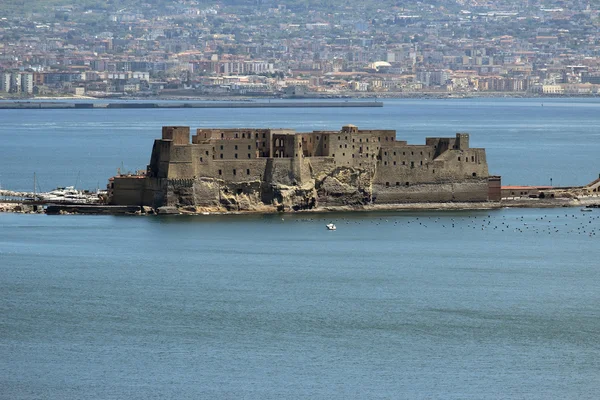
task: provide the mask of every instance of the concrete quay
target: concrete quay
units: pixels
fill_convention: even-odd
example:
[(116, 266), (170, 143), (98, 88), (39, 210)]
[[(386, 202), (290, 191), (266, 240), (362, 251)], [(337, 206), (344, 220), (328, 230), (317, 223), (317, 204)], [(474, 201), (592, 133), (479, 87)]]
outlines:
[(204, 109), (225, 108), (352, 108), (375, 107), (383, 107), (383, 102), (377, 101), (307, 101), (241, 102), (126, 102), (105, 103), (77, 102), (49, 102), (33, 101), (29, 102), (13, 101), (8, 102), (0, 102), (0, 110), (13, 110), (17, 109), (36, 110), (61, 109), (77, 110), (80, 109), (169, 109), (192, 108)]

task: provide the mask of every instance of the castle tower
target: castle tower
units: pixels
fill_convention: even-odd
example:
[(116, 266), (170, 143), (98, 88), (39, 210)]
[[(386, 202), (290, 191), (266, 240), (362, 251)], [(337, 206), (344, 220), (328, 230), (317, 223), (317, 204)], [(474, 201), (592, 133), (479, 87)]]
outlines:
[(464, 150), (469, 149), (469, 134), (465, 133), (457, 133), (456, 136), (455, 148), (459, 150)]

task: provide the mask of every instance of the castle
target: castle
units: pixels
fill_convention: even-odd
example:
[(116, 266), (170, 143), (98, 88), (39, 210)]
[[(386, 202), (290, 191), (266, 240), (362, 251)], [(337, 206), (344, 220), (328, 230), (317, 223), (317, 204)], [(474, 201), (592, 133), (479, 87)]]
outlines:
[(298, 133), (289, 129), (198, 129), (190, 139), (190, 127), (163, 127), (161, 139), (155, 140), (150, 161), (145, 174), (114, 176), (109, 183), (110, 204), (159, 207), (172, 206), (193, 210), (199, 208), (213, 208), (231, 210), (256, 210), (273, 208), (282, 211), (334, 206), (357, 206), (361, 205), (430, 202), (475, 202), (500, 200), (500, 177), (489, 177), (485, 149), (469, 147), (469, 134), (459, 132), (454, 138), (427, 138), (424, 145), (412, 145), (396, 139), (396, 130), (363, 130), (348, 124), (338, 131), (315, 131), (308, 133)]

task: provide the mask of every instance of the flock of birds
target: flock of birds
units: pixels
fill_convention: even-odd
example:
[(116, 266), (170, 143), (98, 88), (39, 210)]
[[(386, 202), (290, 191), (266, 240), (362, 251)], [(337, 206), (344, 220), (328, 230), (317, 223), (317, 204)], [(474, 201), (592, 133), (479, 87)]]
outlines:
[(495, 231), (502, 232), (545, 234), (572, 234), (594, 236), (599, 233), (600, 213), (585, 213), (580, 211), (568, 210), (569, 212), (520, 215), (498, 215), (454, 217), (435, 216), (405, 217), (400, 216), (371, 218), (343, 218), (339, 219), (315, 218), (294, 219), (295, 222), (313, 222), (324, 221), (327, 227), (332, 224), (341, 225), (359, 224), (372, 225), (380, 225), (387, 224), (413, 226), (428, 228), (463, 230)]

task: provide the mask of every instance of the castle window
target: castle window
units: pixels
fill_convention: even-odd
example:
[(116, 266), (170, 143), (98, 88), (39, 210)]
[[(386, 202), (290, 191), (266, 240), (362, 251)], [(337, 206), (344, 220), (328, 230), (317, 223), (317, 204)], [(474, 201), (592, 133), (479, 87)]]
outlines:
[(344, 158), (345, 157), (345, 153), (343, 153)]
[(409, 186), (409, 182), (405, 182), (405, 186), (408, 187)]
[(250, 175), (250, 169), (246, 169), (247, 176), (248, 175)]
[(366, 138), (366, 142), (369, 142), (369, 140), (370, 139)]
[(242, 133), (242, 138), (245, 138), (245, 133)]
[(223, 159), (223, 155), (221, 152), (220, 157), (222, 159)]
[(335, 154), (331, 154), (333, 155), (331, 156), (335, 158)]
[(400, 186), (400, 182), (396, 182), (396, 186)]
[(223, 145), (221, 145), (220, 148), (220, 150), (223, 150)]
[(414, 155), (414, 152), (411, 151), (411, 155)]
[(316, 139), (319, 140), (319, 136), (316, 136)]
[(378, 141), (381, 142), (381, 137), (378, 137)]
[(396, 152), (393, 152), (393, 155), (396, 156)]
[(259, 138), (259, 134), (257, 132), (255, 135), (256, 140), (257, 139)]
[(342, 145), (340, 143), (339, 148), (342, 148)]
[(405, 161), (402, 161), (402, 165), (406, 165)]
[(251, 145), (248, 145), (248, 150), (251, 150)]
[(385, 161), (384, 164), (385, 165), (387, 166), (387, 161)]
[(359, 142), (362, 142), (362, 138), (361, 139), (360, 137)]
[(341, 138), (342, 137), (338, 136), (338, 140), (341, 140)]
[(461, 157), (459, 155), (458, 160), (459, 161), (461, 161)]
[(386, 182), (386, 187), (389, 187), (389, 182)]
[(472, 174), (473, 177), (476, 177), (477, 175), (474, 171)]
[(233, 169), (233, 174), (235, 177), (236, 173), (236, 169)]
[(200, 158), (200, 162), (203, 162), (203, 158), (201, 156)]
[(433, 173), (435, 173), (435, 169), (433, 169)]
[(473, 163), (474, 161), (475, 163), (475, 158), (473, 155), (471, 158)]
[(324, 148), (328, 147), (326, 146), (328, 145), (324, 144)]
[(414, 168), (414, 161), (411, 161), (411, 168)]
[(262, 143), (262, 147), (266, 147), (266, 142), (263, 141)]
[(403, 155), (406, 155), (405, 151), (404, 153), (403, 151)]
[(207, 154), (205, 155), (209, 155), (209, 151), (204, 152)]
[(423, 155), (423, 152), (421, 150), (420, 155)]
[(393, 165), (396, 165), (396, 161), (393, 161)]
[(387, 156), (387, 152), (384, 152), (384, 155)]
[(237, 133), (235, 133), (235, 138), (238, 138), (239, 136), (239, 134)]
[(235, 145), (235, 150), (238, 150), (238, 145)]
[(236, 152), (234, 155), (235, 160), (236, 159), (238, 158), (238, 154)]
[(266, 135), (264, 132), (262, 135), (262, 138), (265, 138), (266, 136)]
[(348, 140), (348, 138), (349, 137), (345, 136), (345, 140)]
[(355, 158), (355, 156), (356, 155), (352, 154), (352, 158)]
[(221, 139), (225, 138), (224, 137), (224, 133), (221, 133)]
[(347, 144), (346, 145), (345, 143), (344, 148), (347, 148)]
[(423, 161), (420, 161), (420, 165), (422, 166), (423, 165)]
[(220, 168), (218, 171), (218, 175), (222, 175), (222, 171)]
[(248, 157), (250, 160), (251, 156), (251, 153), (248, 153)]
[(352, 142), (355, 142), (355, 139), (352, 139)]

